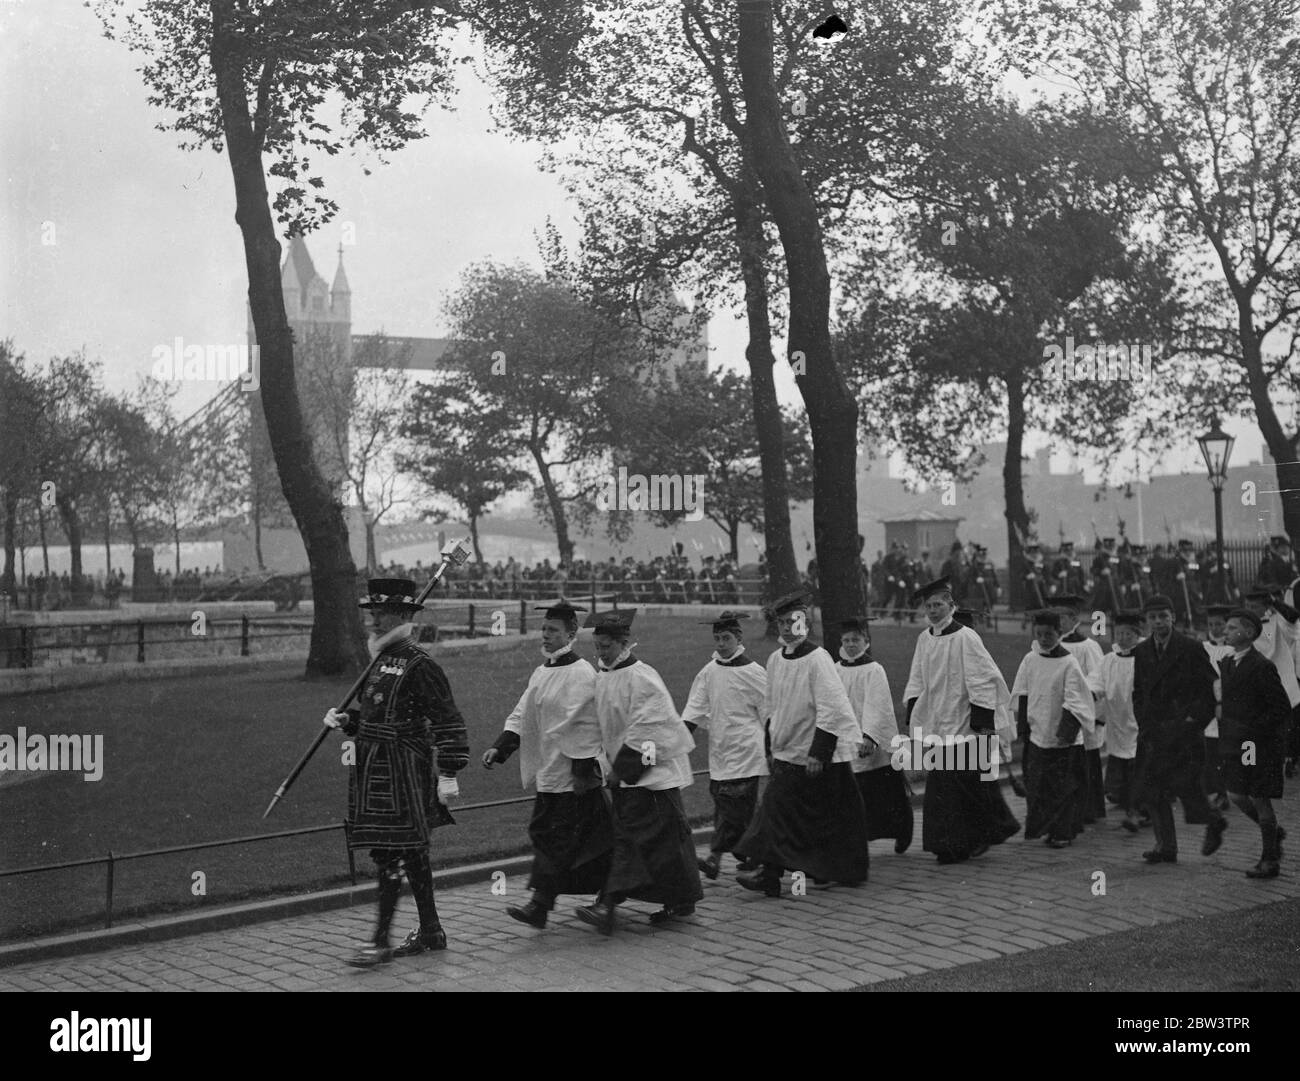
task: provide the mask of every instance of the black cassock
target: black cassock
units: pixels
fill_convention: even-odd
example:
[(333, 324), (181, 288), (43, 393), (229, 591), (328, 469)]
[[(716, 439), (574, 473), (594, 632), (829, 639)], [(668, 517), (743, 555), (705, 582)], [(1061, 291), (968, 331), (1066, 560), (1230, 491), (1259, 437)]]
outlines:
[(815, 778), (808, 775), (805, 766), (774, 759), (770, 782), (747, 834), (735, 848), (736, 855), (776, 868), (801, 871), (813, 878), (846, 883), (863, 881), (868, 877), (869, 863), (865, 817), (860, 793), (849, 762), (828, 763)]

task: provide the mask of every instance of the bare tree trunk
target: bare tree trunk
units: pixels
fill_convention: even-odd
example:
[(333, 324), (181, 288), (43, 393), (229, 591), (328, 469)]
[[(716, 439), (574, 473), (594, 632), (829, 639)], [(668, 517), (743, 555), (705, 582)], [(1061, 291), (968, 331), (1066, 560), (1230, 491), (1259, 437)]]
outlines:
[(105, 511), (104, 528), (104, 537), (106, 560), (106, 576), (112, 573), (111, 554), (111, 507), (106, 505)]
[(478, 521), (479, 515), (471, 511), (468, 515), (468, 520), (475, 561), (480, 567), (484, 565), (484, 562), (480, 548), (478, 526)]
[(4, 592), (16, 597), (14, 567), (15, 541), (17, 528), (18, 500), (16, 493), (7, 488), (5, 493), (3, 537), (4, 555), (3, 575), (0, 579), (0, 592)]
[(236, 220), (242, 233), (249, 281), (249, 300), (261, 362), (261, 400), (282, 489), (306, 547), (313, 589), (314, 619), (306, 671), (308, 677), (357, 672), (368, 663), (365, 638), (355, 597), (357, 573), (350, 551), (342, 509), (316, 462), (298, 396), (293, 361), (293, 336), (286, 317), (280, 272), (280, 247), (269, 204), (260, 146), (254, 132), (244, 77), (244, 63), (226, 26), (232, 17), (231, 0), (213, 0), (212, 61), (225, 141), (236, 195)]
[[(756, 205), (738, 199), (733, 201), (745, 294), (749, 339), (746, 349), (746, 358), (750, 371), (754, 421), (759, 445), (764, 505), (764, 534), (771, 600), (798, 588), (799, 580), (792, 542), (782, 419), (774, 384), (772, 339), (761, 213)], [(737, 555), (733, 538), (733, 559)]]
[(555, 530), (560, 562), (567, 566), (572, 565), (574, 546), (569, 535), (563, 503), (540, 450), (536, 448), (530, 448), (550, 508)]
[(739, 7), (737, 52), (746, 107), (747, 132), (753, 148), (753, 165), (762, 183), (768, 207), (779, 231), (785, 256), (790, 299), (788, 347), (793, 358), (801, 354), (802, 375), (796, 367), (796, 379), (808, 413), (813, 442), (814, 478), (814, 535), (823, 605), (823, 624), (826, 647), (833, 652), (839, 647), (838, 623), (860, 611), (864, 603), (857, 563), (858, 528), (856, 474), (858, 406), (832, 356), (829, 322), (830, 284), (821, 226), (813, 196), (798, 165), (784, 125), (774, 78), (771, 4), (750, 1)]
[(1025, 399), (1022, 371), (1014, 366), (1004, 377), (1008, 408), (1007, 441), (1003, 467), (1004, 511), (1008, 535), (1008, 598), (1012, 606), (1028, 607), (1037, 603), (1037, 598), (1025, 596), (1025, 578), (1028, 568), (1019, 539), (1023, 534), (1027, 539), (1030, 523), (1024, 495), (1022, 458), (1025, 427)]
[(82, 573), (82, 537), (80, 521), (75, 503), (69, 498), (61, 494), (56, 497), (56, 505), (59, 511), (69, 545), (71, 563), (70, 578), (74, 591)]
[(1242, 360), (1258, 426), (1274, 462), (1283, 509), (1284, 529), (1294, 546), (1300, 539), (1300, 463), (1296, 462), (1298, 436), (1286, 434), (1269, 393), (1269, 379), (1263, 364), (1260, 340), (1254, 329), (1254, 315), (1249, 294), (1237, 292), (1238, 317), (1238, 338), (1242, 351)]
[(43, 570), (44, 576), (48, 579), (50, 572), (48, 546), (47, 535), (44, 514), (44, 508), (38, 499), (37, 506), (37, 510), (39, 535), (43, 558)]

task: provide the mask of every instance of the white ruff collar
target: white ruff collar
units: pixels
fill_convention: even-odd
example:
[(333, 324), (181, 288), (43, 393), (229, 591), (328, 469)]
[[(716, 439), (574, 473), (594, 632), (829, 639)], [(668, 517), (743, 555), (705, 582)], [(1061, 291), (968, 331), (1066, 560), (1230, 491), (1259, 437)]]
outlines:
[(629, 643), (612, 663), (607, 665), (602, 661), (598, 661), (599, 666), (602, 671), (609, 671), (615, 668), (629, 657), (638, 643)]
[(730, 657), (724, 658), (715, 650), (712, 655), (712, 660), (724, 663), (730, 663), (745, 653), (745, 646), (742, 644), (732, 653)]
[(782, 651), (783, 655), (789, 657), (793, 651), (799, 648), (806, 641), (808, 636), (805, 635), (796, 639), (792, 642), (786, 643), (784, 639), (782, 641)]
[(868, 652), (868, 648), (864, 648), (856, 654), (847, 653), (845, 648), (842, 644), (839, 649), (839, 656), (844, 660), (852, 662), (857, 660)]
[(540, 650), (546, 661), (551, 661), (572, 652), (572, 642), (569, 642), (557, 650), (551, 653), (547, 652), (544, 647)]

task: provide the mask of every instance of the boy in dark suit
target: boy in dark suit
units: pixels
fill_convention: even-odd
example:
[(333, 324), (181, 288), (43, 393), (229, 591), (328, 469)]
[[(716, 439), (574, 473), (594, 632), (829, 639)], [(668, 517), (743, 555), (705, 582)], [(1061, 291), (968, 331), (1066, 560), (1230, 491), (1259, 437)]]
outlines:
[(1138, 727), (1136, 766), (1139, 801), (1150, 809), (1156, 840), (1155, 847), (1142, 855), (1148, 863), (1177, 862), (1177, 845), (1171, 799), (1180, 798), (1189, 817), (1208, 823), (1201, 854), (1208, 856), (1218, 849), (1227, 823), (1220, 811), (1210, 807), (1201, 783), (1204, 730), (1215, 713), (1214, 682), (1217, 674), (1200, 642), (1173, 629), (1173, 605), (1167, 596), (1155, 595), (1143, 607), (1151, 634), (1134, 649), (1133, 705)]
[(1284, 836), (1270, 800), (1282, 797), (1284, 740), (1291, 708), (1275, 666), (1252, 645), (1262, 630), (1262, 621), (1251, 611), (1240, 609), (1230, 613), (1224, 640), (1234, 651), (1220, 660), (1222, 698), (1219, 747), (1222, 754), (1224, 780), (1231, 800), (1260, 827), (1263, 849), (1260, 861), (1245, 874), (1251, 878), (1274, 878), (1280, 873), (1281, 841)]

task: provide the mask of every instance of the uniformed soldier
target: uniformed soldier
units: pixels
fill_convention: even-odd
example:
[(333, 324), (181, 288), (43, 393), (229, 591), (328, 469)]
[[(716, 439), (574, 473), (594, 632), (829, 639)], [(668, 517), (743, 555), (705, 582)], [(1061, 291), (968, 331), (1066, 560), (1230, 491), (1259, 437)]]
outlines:
[(1073, 541), (1063, 541), (1057, 556), (1053, 561), (1051, 568), (1054, 592), (1062, 594), (1078, 595), (1086, 592), (1082, 565), (1075, 555)]
[(1280, 590), (1290, 588), (1297, 575), (1289, 538), (1280, 535), (1269, 538), (1269, 547), (1262, 559), (1257, 580), (1260, 585), (1276, 587)]
[(1178, 550), (1170, 565), (1170, 582), (1176, 620), (1184, 624), (1190, 632), (1201, 605), (1201, 596), (1199, 584), (1199, 566), (1195, 558), (1195, 547), (1192, 541), (1184, 539), (1178, 542)]
[(987, 546), (977, 543), (974, 547), (974, 556), (971, 563), (971, 586), (968, 592), (968, 600), (986, 613), (992, 610), (993, 606), (997, 604), (999, 597), (999, 586), (995, 567), (989, 558)]
[(1023, 554), (1027, 565), (1025, 573), (1026, 589), (1026, 606), (1039, 609), (1046, 607), (1046, 597), (1051, 590), (1048, 585), (1041, 546), (1037, 541), (1031, 540), (1024, 545)]
[(1113, 536), (1101, 539), (1101, 547), (1094, 556), (1091, 566), (1091, 574), (1094, 585), (1089, 603), (1091, 610), (1108, 612), (1112, 614), (1124, 607), (1120, 595), (1119, 571), (1120, 561), (1115, 549), (1116, 540)]

